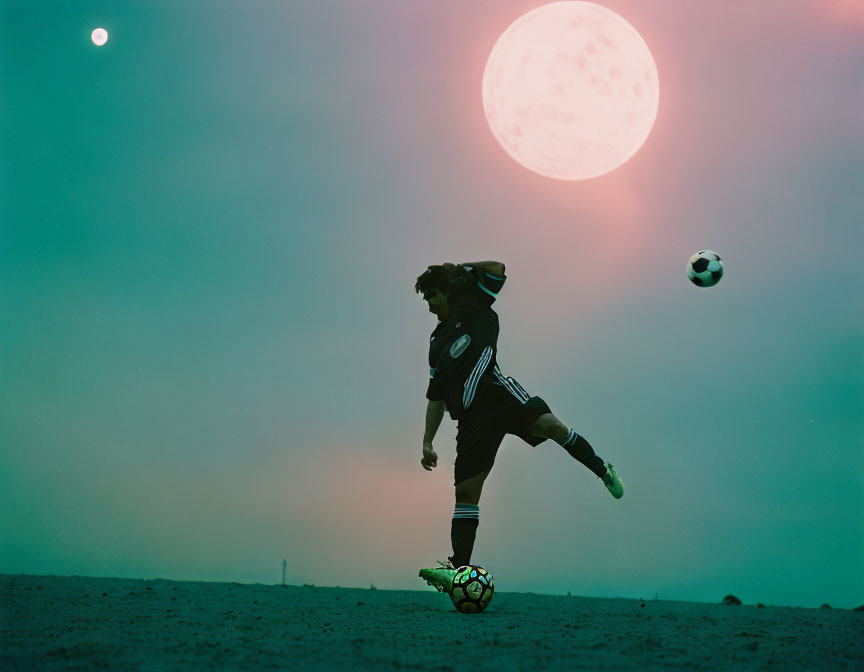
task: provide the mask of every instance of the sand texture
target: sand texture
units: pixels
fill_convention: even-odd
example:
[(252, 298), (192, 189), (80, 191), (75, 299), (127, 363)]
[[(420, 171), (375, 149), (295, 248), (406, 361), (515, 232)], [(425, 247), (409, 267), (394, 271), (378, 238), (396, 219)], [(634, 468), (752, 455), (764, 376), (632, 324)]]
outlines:
[(373, 670), (493, 670), (664, 669), (733, 670), (864, 670), (864, 611), (743, 606), (647, 600), (588, 598), (499, 592), (482, 615), (457, 614), (447, 596), (428, 589), (405, 591), (49, 576), (0, 575), (0, 670), (256, 670), (260, 669)]

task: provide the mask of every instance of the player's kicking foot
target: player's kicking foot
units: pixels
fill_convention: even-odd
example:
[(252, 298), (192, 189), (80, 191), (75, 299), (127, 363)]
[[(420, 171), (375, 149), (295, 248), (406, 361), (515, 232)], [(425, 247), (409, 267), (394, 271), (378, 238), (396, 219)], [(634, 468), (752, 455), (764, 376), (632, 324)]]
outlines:
[(427, 584), (434, 587), (440, 592), (451, 593), (453, 578), (456, 572), (456, 569), (449, 560), (445, 562), (437, 561), (440, 566), (436, 568), (429, 568), (421, 569), (419, 573), (419, 577), (425, 580)]
[(624, 490), (624, 486), (623, 482), (614, 469), (612, 464), (606, 462), (606, 472), (602, 478), (603, 483), (615, 499), (623, 498)]

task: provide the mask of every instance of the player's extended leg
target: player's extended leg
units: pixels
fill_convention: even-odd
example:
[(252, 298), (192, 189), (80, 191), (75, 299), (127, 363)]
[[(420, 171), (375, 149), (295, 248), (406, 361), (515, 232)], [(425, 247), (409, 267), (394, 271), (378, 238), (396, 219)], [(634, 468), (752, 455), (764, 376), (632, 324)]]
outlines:
[(583, 464), (604, 481), (605, 486), (615, 498), (622, 498), (624, 489), (623, 484), (611, 464), (605, 463), (594, 451), (589, 443), (572, 429), (565, 426), (553, 413), (546, 413), (537, 418), (532, 427), (532, 434), (539, 437), (552, 439), (566, 450), (573, 457)]
[(479, 502), (483, 484), (489, 472), (483, 471), (474, 476), (462, 481), (455, 486), (455, 506), (451, 529), (451, 540), (453, 548), (453, 555), (450, 559), (455, 568), (469, 564), (479, 522)]

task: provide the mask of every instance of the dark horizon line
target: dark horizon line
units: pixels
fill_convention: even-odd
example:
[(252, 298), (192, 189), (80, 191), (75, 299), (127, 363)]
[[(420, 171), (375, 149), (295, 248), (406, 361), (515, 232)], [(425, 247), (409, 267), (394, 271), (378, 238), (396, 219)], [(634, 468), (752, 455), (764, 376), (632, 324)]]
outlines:
[[(370, 581), (370, 587), (348, 586), (321, 586), (314, 584), (284, 584), (280, 582), (270, 583), (252, 583), (233, 581), (215, 581), (156, 578), (137, 578), (81, 575), (73, 574), (66, 575), (56, 574), (29, 574), (23, 573), (11, 574), (0, 571), (0, 578), (6, 577), (59, 578), (76, 578), (98, 580), (102, 579), (124, 581), (160, 581), (172, 583), (190, 583), (272, 587), (279, 588), (297, 588), (333, 590), (381, 591), (388, 592), (436, 592), (426, 588), (409, 589), (379, 588)], [(655, 593), (655, 597), (650, 599), (625, 597), (603, 597), (583, 595), (572, 595), (568, 590), (566, 594), (546, 593), (531, 591), (496, 591), (497, 594), (512, 595), (534, 595), (552, 598), (598, 600), (626, 600), (644, 603), (657, 602), (693, 604), (713, 606), (717, 605), (735, 607), (798, 609), (811, 609), (820, 610), (824, 608), (835, 610), (864, 611), (864, 603), (857, 607), (834, 607), (834, 605), (814, 607), (787, 605), (764, 604), (760, 602), (753, 604), (745, 603), (726, 605), (725, 597), (718, 602), (706, 602), (690, 600), (677, 600), (659, 599), (659, 593)]]

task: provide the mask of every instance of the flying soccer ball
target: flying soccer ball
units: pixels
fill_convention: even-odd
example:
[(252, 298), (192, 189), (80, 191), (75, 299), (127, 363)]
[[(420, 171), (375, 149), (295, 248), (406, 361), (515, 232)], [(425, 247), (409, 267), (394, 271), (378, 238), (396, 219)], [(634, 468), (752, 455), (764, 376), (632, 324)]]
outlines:
[(692, 283), (700, 287), (710, 287), (718, 283), (723, 275), (723, 264), (721, 259), (715, 252), (708, 250), (702, 250), (691, 256), (687, 264), (686, 271), (688, 277)]
[(485, 569), (479, 566), (466, 565), (458, 568), (452, 582), (451, 598), (457, 610), (463, 613), (478, 613), (484, 610), (491, 600), (494, 594), (494, 581), (492, 575)]

